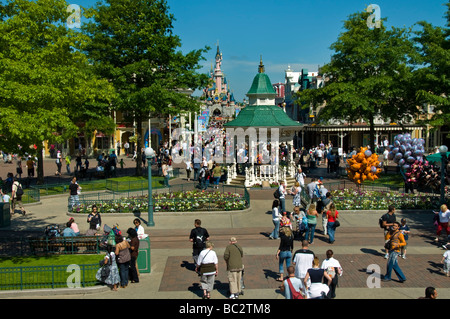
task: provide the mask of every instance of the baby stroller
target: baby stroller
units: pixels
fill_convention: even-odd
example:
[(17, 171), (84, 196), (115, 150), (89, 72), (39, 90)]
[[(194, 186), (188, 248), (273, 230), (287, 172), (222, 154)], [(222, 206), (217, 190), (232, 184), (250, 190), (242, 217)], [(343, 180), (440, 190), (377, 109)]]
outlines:
[(116, 246), (115, 240), (115, 236), (117, 235), (121, 235), (121, 232), (117, 224), (112, 227), (109, 226), (105, 224), (103, 228), (104, 233), (102, 238), (100, 242), (101, 242), (101, 247), (104, 248), (108, 245)]

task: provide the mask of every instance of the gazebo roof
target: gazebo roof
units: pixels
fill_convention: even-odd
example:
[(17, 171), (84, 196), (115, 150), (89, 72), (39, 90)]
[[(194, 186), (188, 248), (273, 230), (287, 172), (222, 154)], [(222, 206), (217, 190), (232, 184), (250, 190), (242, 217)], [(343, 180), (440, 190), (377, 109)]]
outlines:
[[(293, 128), (301, 128), (303, 125), (291, 119), (279, 106), (273, 105), (248, 105), (240, 111), (237, 118), (223, 125), (226, 127), (256, 127)], [(266, 99), (269, 95), (274, 98), (276, 96), (276, 92), (272, 85), (268, 75), (264, 73), (264, 67), (261, 59), (257, 75), (254, 78), (250, 89), (247, 94), (248, 96), (261, 97)]]

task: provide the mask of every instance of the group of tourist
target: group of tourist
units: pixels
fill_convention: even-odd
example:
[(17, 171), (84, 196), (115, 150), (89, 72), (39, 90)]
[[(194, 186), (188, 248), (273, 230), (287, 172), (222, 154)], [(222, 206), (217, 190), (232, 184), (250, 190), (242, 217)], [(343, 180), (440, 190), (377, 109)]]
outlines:
[[(213, 250), (214, 245), (210, 239), (210, 236), (207, 230), (201, 226), (201, 219), (196, 219), (194, 223), (194, 227), (191, 231), (189, 238), (193, 245), (193, 252), (192, 254), (195, 266), (195, 271), (199, 274), (201, 286), (203, 292), (202, 299), (211, 299), (211, 292), (214, 287), (215, 277), (219, 274), (217, 253)], [(237, 243), (237, 239), (233, 235), (230, 239), (223, 256), (227, 266), (227, 276), (229, 283), (230, 299), (238, 299), (242, 292), (243, 286), (242, 277), (244, 268), (243, 259), (244, 253), (242, 247)]]

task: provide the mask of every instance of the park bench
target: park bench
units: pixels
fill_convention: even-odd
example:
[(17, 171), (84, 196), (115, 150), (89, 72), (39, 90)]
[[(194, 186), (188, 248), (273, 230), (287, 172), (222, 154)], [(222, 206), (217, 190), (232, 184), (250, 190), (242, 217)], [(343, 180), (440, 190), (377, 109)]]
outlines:
[(45, 254), (49, 253), (60, 254), (90, 254), (88, 253), (95, 254), (99, 253), (102, 240), (102, 236), (76, 236), (72, 237), (32, 237), (27, 239), (30, 245), (31, 252), (34, 254)]

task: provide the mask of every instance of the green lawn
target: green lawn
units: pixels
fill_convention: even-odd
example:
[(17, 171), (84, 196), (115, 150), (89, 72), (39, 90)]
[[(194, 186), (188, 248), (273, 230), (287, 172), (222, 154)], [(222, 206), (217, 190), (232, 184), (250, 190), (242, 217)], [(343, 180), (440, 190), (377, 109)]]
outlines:
[(96, 264), (103, 258), (103, 254), (99, 255), (93, 254), (86, 255), (78, 254), (72, 255), (58, 255), (36, 256), (22, 256), (14, 257), (0, 258), (0, 267), (27, 267), (57, 265), (84, 264)]
[(0, 259), (0, 290), (59, 288), (63, 288), (79, 284), (84, 287), (97, 285), (98, 283), (95, 276), (99, 268), (99, 261), (103, 259), (103, 255), (52, 255), (48, 256), (26, 256), (3, 258)]
[(401, 174), (380, 174), (378, 179), (373, 181), (367, 180), (364, 181), (364, 184), (368, 185), (379, 186), (386, 186), (403, 187), (404, 185), (404, 180)]

